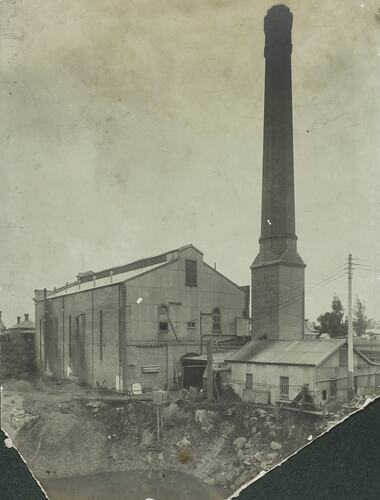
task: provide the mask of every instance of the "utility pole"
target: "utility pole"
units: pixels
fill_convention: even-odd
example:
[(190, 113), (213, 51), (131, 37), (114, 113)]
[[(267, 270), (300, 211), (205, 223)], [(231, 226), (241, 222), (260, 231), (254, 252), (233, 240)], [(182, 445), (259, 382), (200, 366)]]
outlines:
[(209, 340), (207, 343), (207, 397), (208, 401), (213, 401), (213, 392), (214, 388), (213, 379), (213, 358), (212, 345), (212, 341)]
[(352, 256), (353, 255), (349, 254), (348, 259), (348, 389), (348, 399), (351, 400), (354, 394), (354, 380), (353, 357), (353, 332), (352, 309), (352, 279), (353, 275), (352, 268)]

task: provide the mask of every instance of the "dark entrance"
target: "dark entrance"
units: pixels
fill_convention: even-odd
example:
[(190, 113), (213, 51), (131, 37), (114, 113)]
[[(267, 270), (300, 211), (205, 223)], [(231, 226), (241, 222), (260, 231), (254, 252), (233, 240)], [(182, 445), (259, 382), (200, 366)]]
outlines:
[(182, 359), (182, 387), (188, 389), (191, 387), (203, 388), (203, 375), (206, 368), (206, 361), (202, 359), (196, 360), (193, 358), (186, 358), (186, 357)]

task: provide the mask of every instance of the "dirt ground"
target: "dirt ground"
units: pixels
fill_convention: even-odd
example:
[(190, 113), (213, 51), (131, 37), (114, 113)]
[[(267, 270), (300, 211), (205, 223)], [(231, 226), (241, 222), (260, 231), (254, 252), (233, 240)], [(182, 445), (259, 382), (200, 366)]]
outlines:
[(268, 470), (337, 422), (352, 409), (348, 408), (336, 410), (331, 419), (324, 420), (283, 411), (273, 407), (261, 407), (232, 400), (210, 403), (188, 399), (179, 400), (163, 408), (163, 430), (160, 441), (157, 443), (156, 412), (151, 401), (102, 402), (96, 390), (80, 387), (73, 383), (56, 383), (48, 379), (33, 379), (28, 380), (8, 380), (3, 383), (3, 427), (38, 479), (82, 476), (100, 473), (122, 471), (176, 471), (192, 475), (207, 484), (225, 488), (231, 492), (263, 471)]

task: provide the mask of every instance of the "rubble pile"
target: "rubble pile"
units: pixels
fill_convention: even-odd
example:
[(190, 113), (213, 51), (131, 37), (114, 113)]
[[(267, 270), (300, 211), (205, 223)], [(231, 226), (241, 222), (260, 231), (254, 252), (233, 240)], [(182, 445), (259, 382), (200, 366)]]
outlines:
[[(90, 400), (85, 389), (81, 389), (86, 396), (82, 399), (70, 397), (63, 387), (21, 391), (19, 384), (14, 395), (10, 390), (5, 398), (6, 403), (4, 417), (11, 438), (38, 477), (63, 477), (113, 471), (142, 470), (163, 472), (171, 470), (190, 474), (213, 486), (236, 489), (259, 474), (267, 471), (327, 430), (361, 405), (362, 401), (356, 400), (348, 405), (332, 408), (328, 419), (320, 419), (270, 406), (260, 406), (238, 401), (218, 401), (209, 403), (203, 399), (189, 397), (161, 406), (158, 420), (157, 408), (152, 401), (107, 401), (92, 393)], [(157, 435), (157, 424), (160, 420), (160, 440)]]

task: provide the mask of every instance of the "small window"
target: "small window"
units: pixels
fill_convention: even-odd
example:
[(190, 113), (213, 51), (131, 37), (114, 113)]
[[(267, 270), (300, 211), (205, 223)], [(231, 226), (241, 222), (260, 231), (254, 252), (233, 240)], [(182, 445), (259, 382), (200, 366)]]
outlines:
[(191, 321), (187, 322), (187, 328), (190, 329), (194, 329), (196, 328), (196, 324), (195, 321)]
[(212, 313), (212, 331), (215, 332), (220, 332), (221, 330), (221, 313), (219, 309), (217, 308), (215, 308)]
[(341, 348), (339, 352), (339, 364), (340, 366), (344, 366), (348, 365), (348, 349), (346, 348)]
[(337, 394), (337, 381), (335, 378), (334, 380), (330, 380), (329, 385), (329, 394), (330, 398), (336, 398)]
[(322, 392), (322, 400), (325, 401), (327, 400), (327, 392), (328, 391), (324, 390)]
[(167, 333), (169, 330), (169, 321), (168, 308), (165, 306), (161, 306), (159, 309), (159, 332), (162, 333)]
[(290, 398), (289, 397), (289, 377), (285, 377), (281, 376), (280, 379), (280, 397), (286, 399)]
[(197, 286), (197, 264), (196, 260), (186, 260), (185, 265), (185, 285), (188, 286)]
[(246, 373), (246, 390), (253, 390), (253, 374)]

